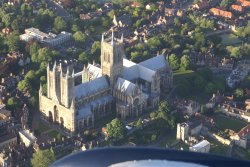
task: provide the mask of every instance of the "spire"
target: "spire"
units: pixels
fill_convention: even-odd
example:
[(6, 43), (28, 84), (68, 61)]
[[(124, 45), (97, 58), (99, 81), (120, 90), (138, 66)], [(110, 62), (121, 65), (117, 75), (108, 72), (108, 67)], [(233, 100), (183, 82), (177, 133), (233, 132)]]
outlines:
[(69, 76), (69, 67), (67, 66), (66, 78), (67, 77)]
[(125, 42), (124, 41), (124, 36), (122, 32), (121, 39), (121, 43)]
[(112, 37), (111, 41), (111, 45), (115, 44), (114, 43), (114, 33), (112, 29), (112, 35), (111, 39)]
[(72, 73), (72, 77), (74, 77), (74, 69), (73, 67)]
[(39, 94), (42, 94), (43, 91), (41, 81), (40, 83)]
[(51, 70), (50, 69), (49, 62), (47, 65), (47, 71)]
[(75, 106), (73, 105), (75, 105), (74, 100), (74, 98), (72, 98), (70, 106), (70, 109), (74, 110)]
[(102, 42), (104, 42), (104, 33), (102, 33)]
[(53, 67), (53, 72), (56, 68), (56, 62), (55, 60)]

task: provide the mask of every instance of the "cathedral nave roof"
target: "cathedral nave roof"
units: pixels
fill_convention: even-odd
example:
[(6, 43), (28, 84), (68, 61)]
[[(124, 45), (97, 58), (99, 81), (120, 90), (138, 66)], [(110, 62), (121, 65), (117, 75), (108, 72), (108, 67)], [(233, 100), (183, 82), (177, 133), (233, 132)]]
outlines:
[(95, 93), (105, 89), (109, 88), (109, 84), (106, 77), (104, 76), (97, 78), (88, 82), (80, 84), (80, 85), (75, 86), (74, 90), (75, 96), (75, 98), (80, 99), (78, 98), (89, 96), (87, 95), (95, 94)]

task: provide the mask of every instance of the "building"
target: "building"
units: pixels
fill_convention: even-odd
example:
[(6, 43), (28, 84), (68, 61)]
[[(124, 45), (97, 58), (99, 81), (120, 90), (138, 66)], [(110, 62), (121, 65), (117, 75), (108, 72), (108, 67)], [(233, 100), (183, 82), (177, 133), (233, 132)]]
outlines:
[(234, 135), (230, 136), (230, 139), (232, 139), (236, 145), (245, 149), (247, 149), (248, 140), (250, 139), (250, 124), (249, 124), (243, 128), (237, 133)]
[(26, 147), (30, 147), (29, 146), (37, 141), (37, 139), (34, 135), (33, 133), (26, 129), (21, 130), (19, 131), (19, 135), (21, 140), (25, 145)]
[(30, 42), (34, 40), (35, 40), (46, 46), (52, 47), (56, 47), (68, 42), (71, 40), (72, 34), (67, 32), (63, 31), (59, 34), (58, 35), (51, 33), (48, 34), (40, 31), (41, 30), (32, 27), (32, 28), (25, 29), (25, 34), (20, 35), (20, 39), (26, 42)]
[[(83, 68), (82, 72), (74, 73), (74, 67), (70, 64), (59, 64), (55, 62), (52, 69), (48, 64), (47, 71), (47, 95), (42, 94), (42, 86), (39, 92), (39, 104), (42, 117), (51, 122), (59, 124), (69, 132), (74, 132), (80, 129), (94, 126), (94, 122), (112, 113), (112, 111), (116, 111), (117, 117), (126, 120), (138, 116), (147, 108), (153, 108), (158, 106), (159, 99), (161, 91), (171, 88), (173, 78), (171, 68), (163, 55), (159, 55), (143, 62), (136, 64), (124, 58), (123, 38), (119, 39), (115, 39), (112, 32), (112, 38), (105, 40), (102, 36), (101, 49), (101, 65), (94, 64), (89, 64)], [(82, 83), (75, 86), (75, 78), (81, 76), (82, 76)]]
[(250, 7), (250, 1), (244, 0), (237, 0), (237, 2), (238, 2), (244, 7)]
[(232, 6), (231, 4), (231, 9), (235, 11), (240, 13), (243, 12), (243, 7), (242, 6), (233, 4)]
[(209, 4), (207, 0), (201, 0), (199, 1), (191, 7), (194, 9), (201, 10), (203, 10), (209, 7)]
[(7, 148), (10, 146), (16, 145), (17, 141), (17, 137), (16, 136), (13, 132), (9, 131), (9, 129), (12, 125), (13, 120), (11, 116), (11, 111), (6, 110), (2, 109), (0, 111), (0, 149)]
[(189, 140), (189, 137), (196, 136), (198, 136), (199, 135), (201, 130), (203, 126), (202, 127), (202, 122), (199, 120), (192, 120), (194, 121), (179, 123), (177, 124), (177, 128), (176, 139), (183, 141), (188, 140)]
[(222, 10), (216, 8), (212, 8), (208, 11), (211, 11), (209, 12), (213, 14), (213, 15), (222, 17), (232, 19), (233, 17), (233, 16), (232, 12), (230, 12)]
[(210, 151), (210, 143), (206, 140), (204, 140), (200, 142), (191, 147), (189, 147), (189, 150), (194, 152), (209, 153)]
[(188, 136), (189, 132), (189, 125), (186, 123), (178, 123), (177, 126), (177, 130), (176, 139), (183, 141), (186, 141), (184, 140), (188, 139), (189, 135)]

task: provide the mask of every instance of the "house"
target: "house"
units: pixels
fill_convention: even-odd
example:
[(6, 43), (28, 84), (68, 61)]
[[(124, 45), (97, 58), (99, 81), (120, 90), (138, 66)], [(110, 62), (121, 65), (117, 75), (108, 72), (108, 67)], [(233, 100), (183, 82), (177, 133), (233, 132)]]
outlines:
[(184, 101), (179, 103), (178, 107), (177, 105), (177, 109), (178, 109), (184, 114), (186, 114), (190, 116), (195, 114), (196, 113), (200, 110), (200, 106), (199, 103), (196, 102), (192, 100), (188, 100), (186, 101), (186, 100)]
[(9, 28), (6, 27), (2, 29), (2, 33), (5, 35), (10, 35), (12, 32), (13, 31)]
[(86, 21), (92, 19), (91, 15), (90, 14), (90, 13), (86, 14), (80, 14), (80, 19)]
[(165, 8), (165, 16), (170, 17), (170, 16), (174, 16), (175, 14), (175, 9), (169, 8)]
[(130, 14), (125, 14), (123, 15), (118, 18), (117, 19), (115, 15), (114, 14), (113, 22), (115, 26), (123, 27), (127, 27), (132, 25), (132, 19), (130, 18), (132, 18)]
[(233, 18), (233, 16), (232, 12), (230, 12), (218, 9), (219, 8), (212, 8), (208, 11), (210, 11), (210, 13), (216, 16), (218, 16), (231, 19)]
[(231, 138), (235, 143), (237, 145), (240, 147), (244, 148), (245, 150), (247, 147), (247, 143), (249, 142), (247, 142), (250, 136), (249, 133), (250, 135), (250, 124), (249, 124), (243, 128), (236, 134), (232, 136), (230, 136), (230, 140)]
[(134, 8), (138, 8), (141, 7), (141, 3), (137, 2), (132, 2), (130, 6)]
[(237, 2), (238, 2), (244, 7), (250, 7), (250, 1), (244, 0), (237, 0)]
[(189, 150), (194, 152), (209, 153), (210, 151), (210, 143), (206, 140), (204, 140), (200, 142), (191, 147), (189, 147)]
[(237, 12), (242, 13), (243, 11), (243, 7), (242, 6), (233, 4), (232, 6), (231, 4), (231, 9)]
[(200, 0), (200, 1), (192, 6), (193, 9), (202, 10), (203, 10), (209, 7), (209, 4), (207, 0)]

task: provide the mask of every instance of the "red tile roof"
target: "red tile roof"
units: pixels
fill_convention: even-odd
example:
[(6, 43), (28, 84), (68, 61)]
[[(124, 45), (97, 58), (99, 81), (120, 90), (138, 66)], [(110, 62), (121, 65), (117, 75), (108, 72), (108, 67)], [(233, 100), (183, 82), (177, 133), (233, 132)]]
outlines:
[(238, 0), (236, 1), (240, 2), (243, 7), (250, 7), (250, 2), (246, 0)]
[(222, 10), (215, 8), (211, 8), (210, 11), (213, 15), (217, 16), (221, 16), (226, 18), (230, 18), (230, 20), (233, 16), (232, 12), (230, 12)]
[(241, 138), (245, 137), (250, 131), (250, 124), (249, 124), (243, 128), (238, 132), (238, 136)]
[(236, 11), (242, 12), (243, 11), (243, 7), (239, 5), (232, 5), (231, 8), (232, 9)]

